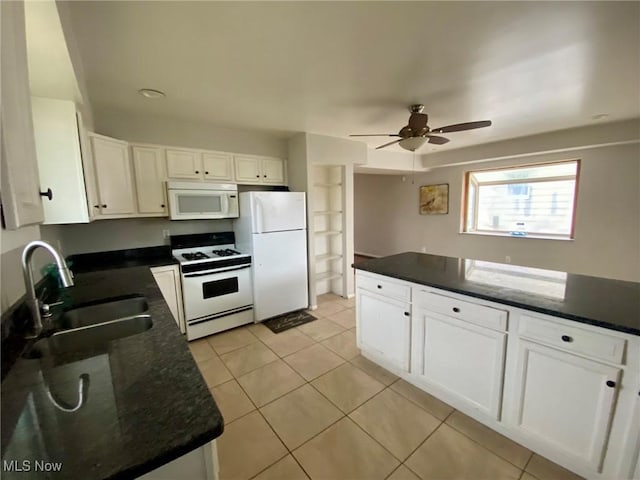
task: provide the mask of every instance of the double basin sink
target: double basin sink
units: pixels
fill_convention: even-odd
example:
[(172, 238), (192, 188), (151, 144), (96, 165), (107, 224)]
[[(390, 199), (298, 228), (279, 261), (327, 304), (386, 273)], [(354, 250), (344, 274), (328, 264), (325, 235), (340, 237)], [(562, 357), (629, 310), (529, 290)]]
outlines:
[(50, 336), (36, 341), (24, 356), (28, 358), (38, 358), (62, 355), (83, 351), (89, 351), (101, 348), (111, 341), (131, 336), (149, 330), (153, 325), (152, 319), (148, 312), (148, 304), (145, 298), (141, 296), (103, 300), (102, 302), (74, 308), (63, 313), (54, 323), (57, 331)]

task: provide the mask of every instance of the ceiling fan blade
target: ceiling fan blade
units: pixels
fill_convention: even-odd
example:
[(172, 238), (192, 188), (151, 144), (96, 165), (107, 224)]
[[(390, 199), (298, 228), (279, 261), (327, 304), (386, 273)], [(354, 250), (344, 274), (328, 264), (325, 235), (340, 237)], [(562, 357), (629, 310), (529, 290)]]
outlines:
[(421, 113), (411, 113), (409, 120), (408, 125), (413, 132), (418, 132), (427, 126), (428, 119), (428, 115)]
[(393, 137), (397, 137), (400, 135), (394, 134), (351, 134), (350, 137), (355, 137), (374, 136), (384, 136)]
[(428, 135), (428, 143), (439, 145), (445, 144), (449, 142), (450, 141), (448, 138), (437, 136), (432, 135)]
[(375, 148), (376, 149), (381, 149), (394, 144), (398, 143), (403, 139), (398, 139), (400, 140), (395, 140), (391, 142), (384, 144)]
[(493, 124), (489, 119), (484, 121), (467, 122), (465, 123), (455, 124), (433, 129), (430, 131), (436, 133), (447, 133), (463, 131), (491, 126)]

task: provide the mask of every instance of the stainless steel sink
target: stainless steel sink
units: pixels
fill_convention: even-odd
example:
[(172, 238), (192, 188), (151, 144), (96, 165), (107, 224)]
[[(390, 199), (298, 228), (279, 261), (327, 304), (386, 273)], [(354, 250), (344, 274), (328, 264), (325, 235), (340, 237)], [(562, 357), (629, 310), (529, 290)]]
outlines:
[(93, 325), (100, 324), (114, 320), (146, 313), (148, 310), (148, 305), (146, 299), (141, 296), (136, 296), (127, 298), (113, 299), (90, 305), (74, 308), (64, 313), (56, 322), (56, 326), (64, 330), (80, 328)]
[(84, 352), (103, 349), (111, 341), (124, 338), (147, 331), (154, 325), (150, 315), (146, 314), (139, 314), (133, 316), (109, 321), (97, 324), (56, 332), (52, 336), (38, 340), (24, 356), (28, 358), (38, 358), (61, 355), (77, 352)]

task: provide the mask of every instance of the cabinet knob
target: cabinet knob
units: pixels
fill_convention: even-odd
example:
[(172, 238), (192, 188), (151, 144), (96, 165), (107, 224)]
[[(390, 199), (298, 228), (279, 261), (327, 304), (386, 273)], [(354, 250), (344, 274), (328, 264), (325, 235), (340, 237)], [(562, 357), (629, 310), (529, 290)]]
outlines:
[(410, 313), (408, 312), (404, 312), (404, 316), (410, 316)]
[(256, 178), (260, 178), (260, 175), (256, 175)]
[(458, 307), (454, 307), (452, 308), (453, 312), (458, 313), (460, 312), (460, 309)]
[(161, 204), (161, 208), (165, 208), (165, 204)]
[(101, 207), (99, 206), (101, 205), (95, 205), (92, 207), (97, 208)]
[(267, 175), (263, 175), (263, 178), (267, 178)]
[(573, 340), (574, 339), (570, 336), (566, 335), (562, 335), (561, 338), (562, 341), (564, 342), (571, 343)]
[(614, 388), (616, 386), (616, 382), (610, 380), (609, 379), (606, 383), (607, 386), (611, 388)]
[(102, 204), (102, 208), (107, 208), (107, 204)]
[(197, 174), (199, 174), (199, 171), (197, 170), (194, 172)]
[(382, 289), (382, 286), (381, 285), (377, 285), (378, 290), (379, 289)]
[(203, 172), (207, 175), (210, 173), (207, 171)]
[(52, 201), (53, 197), (53, 194), (51, 189), (49, 188), (44, 192), (40, 191), (39, 193), (41, 197), (42, 196), (47, 197), (49, 201)]

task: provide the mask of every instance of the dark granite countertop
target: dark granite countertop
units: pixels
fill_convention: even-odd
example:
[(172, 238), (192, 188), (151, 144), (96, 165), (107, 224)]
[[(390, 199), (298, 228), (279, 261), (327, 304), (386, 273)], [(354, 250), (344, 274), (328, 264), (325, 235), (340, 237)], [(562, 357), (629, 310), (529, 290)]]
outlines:
[[(8, 461), (39, 460), (62, 463), (62, 470), (57, 473), (3, 471), (2, 478), (77, 478), (90, 479), (135, 478), (181, 456), (221, 435), (223, 428), (223, 419), (160, 292), (148, 266), (76, 273), (74, 287), (64, 290), (65, 308), (108, 298), (138, 294), (146, 297), (154, 326), (145, 332), (96, 346), (79, 354), (31, 359), (19, 357), (7, 373), (2, 383), (2, 460)], [(51, 398), (55, 398), (59, 405), (74, 405), (77, 400), (80, 375), (89, 380), (85, 405), (74, 413), (62, 411)]]
[(172, 257), (170, 246), (157, 246), (150, 247), (120, 250), (101, 252), (71, 255), (66, 259), (72, 267), (73, 273), (81, 273), (99, 270), (125, 268), (141, 266), (151, 267), (178, 264), (179, 262)]
[(367, 260), (353, 266), (357, 269), (500, 303), (635, 335), (640, 335), (640, 283), (630, 282), (513, 265), (411, 252)]

